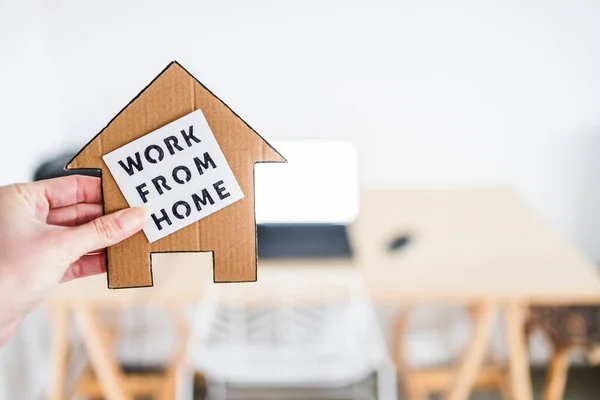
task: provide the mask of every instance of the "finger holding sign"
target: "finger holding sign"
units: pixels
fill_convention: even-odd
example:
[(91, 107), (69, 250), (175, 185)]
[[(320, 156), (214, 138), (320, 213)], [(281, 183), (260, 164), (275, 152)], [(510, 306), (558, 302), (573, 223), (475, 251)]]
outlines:
[(49, 212), (46, 221), (48, 224), (69, 227), (81, 225), (91, 221), (103, 215), (103, 206), (99, 203), (95, 204), (89, 203), (81, 203), (68, 206), (52, 209)]
[(148, 218), (148, 214), (145, 208), (140, 207), (125, 209), (93, 220), (86, 224), (63, 231), (62, 236), (64, 241), (73, 243), (71, 251), (75, 254), (82, 255), (95, 250), (113, 245), (129, 237), (140, 230)]
[(98, 252), (90, 253), (84, 255), (78, 260), (70, 265), (64, 273), (61, 279), (61, 283), (70, 281), (71, 280), (99, 274), (106, 272), (106, 250)]

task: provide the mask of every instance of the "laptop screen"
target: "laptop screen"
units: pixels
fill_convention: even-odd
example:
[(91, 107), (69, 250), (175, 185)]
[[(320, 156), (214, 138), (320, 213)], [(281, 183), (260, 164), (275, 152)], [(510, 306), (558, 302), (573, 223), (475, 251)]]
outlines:
[(350, 143), (338, 140), (279, 140), (270, 143), (288, 160), (288, 164), (255, 164), (256, 219), (258, 224), (326, 224), (347, 225), (355, 220), (359, 211), (358, 164), (356, 151)]

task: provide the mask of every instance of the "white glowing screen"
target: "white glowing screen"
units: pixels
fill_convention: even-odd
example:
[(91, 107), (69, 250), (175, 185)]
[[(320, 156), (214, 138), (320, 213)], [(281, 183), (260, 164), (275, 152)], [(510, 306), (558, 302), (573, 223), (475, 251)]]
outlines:
[(322, 223), (347, 224), (353, 221), (358, 214), (359, 201), (358, 178), (358, 164), (356, 151), (350, 143), (336, 140), (279, 140), (270, 143), (288, 160), (288, 164), (255, 164), (256, 214), (257, 223)]

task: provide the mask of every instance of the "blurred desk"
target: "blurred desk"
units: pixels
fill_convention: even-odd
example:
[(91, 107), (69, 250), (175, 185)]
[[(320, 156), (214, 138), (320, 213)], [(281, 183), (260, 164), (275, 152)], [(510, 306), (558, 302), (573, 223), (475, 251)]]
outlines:
[[(502, 189), (475, 189), (471, 190), (391, 190), (362, 192), (360, 219), (351, 227), (350, 236), (355, 256), (353, 261), (315, 260), (259, 261), (258, 279), (285, 278), (286, 271), (302, 269), (320, 270), (323, 274), (357, 267), (363, 276), (374, 301), (381, 304), (449, 303), (469, 306), (473, 312), (473, 328), (472, 339), (453, 377), (447, 398), (452, 400), (467, 399), (485, 355), (497, 314), (504, 310), (505, 328), (509, 351), (509, 378), (513, 398), (517, 400), (532, 400), (524, 331), (527, 306), (534, 304), (600, 303), (600, 280), (593, 264), (545, 224), (511, 191)], [(54, 311), (54, 386), (59, 388), (64, 379), (64, 350), (66, 346), (66, 310), (73, 307), (85, 324), (95, 307), (125, 307), (136, 304), (178, 305), (198, 301), (204, 284), (212, 279), (212, 265), (209, 253), (153, 254), (154, 288), (127, 290), (107, 290), (105, 276), (93, 277), (62, 285), (48, 301)], [(408, 235), (412, 238), (407, 246), (395, 252), (389, 251), (389, 244), (397, 235)], [(111, 377), (116, 363), (105, 355), (97, 355), (109, 382), (115, 382)], [(110, 398), (121, 398), (117, 382), (112, 391), (118, 394)], [(93, 324), (87, 328), (93, 334)]]
[[(600, 303), (600, 281), (596, 267), (563, 238), (547, 226), (510, 190), (493, 188), (465, 190), (408, 190), (363, 192), (360, 217), (353, 227), (351, 237), (356, 253), (356, 261), (375, 302), (392, 304), (423, 303), (463, 304), (471, 307), (473, 322), (472, 338), (454, 375), (450, 380), (451, 386), (447, 398), (454, 400), (467, 398), (484, 358), (498, 311), (504, 311), (505, 332), (509, 353), (509, 384), (514, 400), (529, 400), (533, 399), (524, 331), (527, 308), (533, 304)], [(397, 236), (409, 234), (412, 241), (404, 248), (394, 253), (388, 250), (389, 243)], [(396, 343), (401, 339), (406, 322), (398, 318)], [(406, 383), (411, 396), (410, 382)]]
[[(469, 302), (474, 298), (498, 301), (523, 301), (539, 303), (600, 302), (600, 281), (597, 268), (574, 247), (544, 223), (512, 191), (501, 189), (472, 189), (468, 190), (433, 190), (371, 191), (362, 193), (360, 220), (353, 226), (351, 238), (355, 248), (357, 260), (374, 298), (379, 301), (432, 300), (459, 302)], [(405, 249), (395, 253), (387, 250), (388, 243), (399, 234), (410, 234), (412, 239)]]

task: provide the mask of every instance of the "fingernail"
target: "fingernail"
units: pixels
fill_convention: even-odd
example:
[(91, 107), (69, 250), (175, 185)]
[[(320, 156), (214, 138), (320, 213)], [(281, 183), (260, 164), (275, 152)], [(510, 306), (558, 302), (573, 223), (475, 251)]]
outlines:
[(147, 210), (143, 207), (135, 207), (127, 209), (118, 216), (119, 224), (122, 230), (126, 232), (130, 232), (139, 228), (144, 225), (149, 216)]

